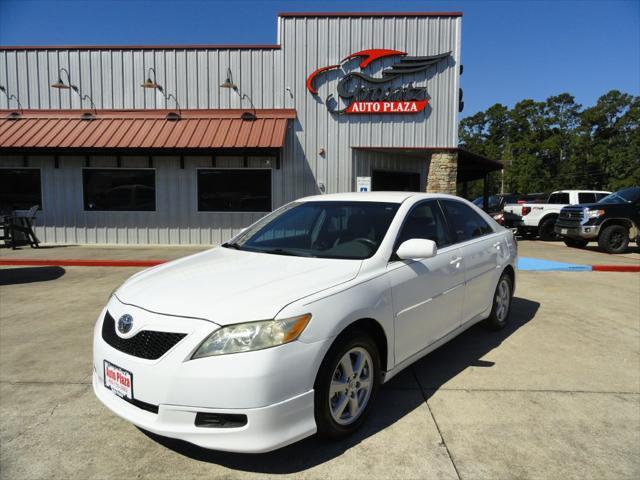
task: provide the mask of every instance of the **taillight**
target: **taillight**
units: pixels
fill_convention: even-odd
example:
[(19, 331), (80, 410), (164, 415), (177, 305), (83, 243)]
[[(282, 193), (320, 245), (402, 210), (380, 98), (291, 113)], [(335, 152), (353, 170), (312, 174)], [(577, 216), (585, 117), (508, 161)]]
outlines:
[(526, 216), (527, 214), (531, 212), (531, 207), (525, 206), (523, 206), (522, 209), (521, 214), (522, 216)]

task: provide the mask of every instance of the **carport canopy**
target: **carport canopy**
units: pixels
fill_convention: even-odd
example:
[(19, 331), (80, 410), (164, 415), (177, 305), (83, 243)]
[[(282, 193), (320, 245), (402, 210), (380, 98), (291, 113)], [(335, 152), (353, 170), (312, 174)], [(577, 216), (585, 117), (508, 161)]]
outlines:
[(491, 171), (500, 171), (504, 166), (499, 162), (468, 151), (461, 148), (435, 148), (431, 147), (417, 148), (387, 147), (351, 147), (356, 150), (370, 151), (394, 155), (418, 158), (429, 158), (433, 153), (448, 152), (457, 153), (458, 157), (457, 170), (457, 183), (463, 183), (475, 180), (484, 179)]

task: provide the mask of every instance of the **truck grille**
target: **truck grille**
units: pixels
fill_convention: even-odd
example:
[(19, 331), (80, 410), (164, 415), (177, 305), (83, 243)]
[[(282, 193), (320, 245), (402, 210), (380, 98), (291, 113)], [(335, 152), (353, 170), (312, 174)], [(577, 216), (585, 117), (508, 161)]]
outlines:
[(179, 342), (187, 334), (144, 330), (139, 332), (131, 338), (124, 339), (118, 336), (115, 330), (115, 321), (111, 315), (107, 312), (103, 321), (102, 336), (104, 341), (117, 350), (136, 357), (153, 360), (158, 359)]
[(583, 219), (583, 207), (564, 207), (561, 211), (557, 220), (556, 224), (557, 226), (566, 227), (572, 228), (579, 227)]

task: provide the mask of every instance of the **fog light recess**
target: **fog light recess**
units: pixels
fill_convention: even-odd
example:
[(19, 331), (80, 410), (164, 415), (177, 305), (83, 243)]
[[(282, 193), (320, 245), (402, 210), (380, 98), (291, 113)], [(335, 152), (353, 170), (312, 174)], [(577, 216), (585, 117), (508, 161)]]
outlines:
[(244, 426), (247, 424), (247, 416), (242, 414), (205, 413), (199, 411), (196, 415), (195, 422), (195, 427), (212, 428), (236, 428)]

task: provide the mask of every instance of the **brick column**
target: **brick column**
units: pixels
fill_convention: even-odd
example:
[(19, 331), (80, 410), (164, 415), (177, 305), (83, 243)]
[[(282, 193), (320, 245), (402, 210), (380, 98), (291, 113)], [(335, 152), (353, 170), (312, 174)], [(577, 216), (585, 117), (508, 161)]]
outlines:
[(431, 193), (446, 193), (456, 195), (458, 152), (453, 152), (438, 152), (432, 154), (430, 163), (426, 188), (426, 192)]

